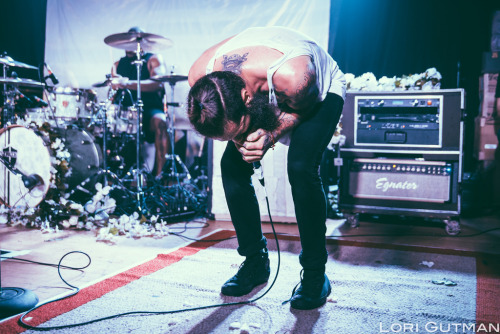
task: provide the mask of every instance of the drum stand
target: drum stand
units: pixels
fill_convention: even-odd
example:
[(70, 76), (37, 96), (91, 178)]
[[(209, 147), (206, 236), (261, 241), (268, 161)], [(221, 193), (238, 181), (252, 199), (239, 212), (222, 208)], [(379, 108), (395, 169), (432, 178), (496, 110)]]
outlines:
[[(173, 108), (179, 107), (179, 103), (172, 102), (165, 105), (173, 107), (172, 117), (169, 116), (168, 111), (165, 111), (169, 124), (168, 130), (170, 138), (171, 150), (171, 154), (167, 154), (165, 164), (162, 169), (162, 175), (165, 176), (165, 173), (168, 179), (173, 178), (179, 183), (180, 183), (179, 177), (183, 177), (185, 179), (192, 179), (188, 169), (182, 161), (179, 156), (175, 154), (175, 126), (174, 128), (175, 120), (175, 109)], [(176, 80), (170, 81), (169, 80), (171, 101), (174, 101), (174, 95)], [(172, 77), (174, 73), (172, 68), (170, 75), (171, 74)], [(179, 171), (180, 168), (183, 171)]]
[(141, 99), (141, 73), (142, 67), (144, 60), (141, 59), (141, 38), (137, 38), (136, 52), (137, 59), (133, 62), (136, 66), (137, 70), (137, 100), (135, 104), (137, 111), (137, 122), (136, 145), (136, 171), (135, 175), (136, 179), (136, 199), (138, 204), (137, 207), (142, 214), (144, 200), (143, 183), (142, 175), (140, 165), (140, 138), (142, 131), (142, 122), (143, 102)]

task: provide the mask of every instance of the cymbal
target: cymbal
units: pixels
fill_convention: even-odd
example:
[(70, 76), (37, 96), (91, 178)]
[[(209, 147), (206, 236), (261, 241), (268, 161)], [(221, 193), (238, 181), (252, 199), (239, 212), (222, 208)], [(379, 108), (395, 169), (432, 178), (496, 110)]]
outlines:
[(161, 82), (169, 82), (170, 84), (174, 84), (180, 81), (184, 81), (188, 79), (188, 76), (182, 75), (164, 75), (162, 76), (157, 76), (151, 77), (151, 80)]
[(7, 65), (7, 66), (24, 68), (33, 69), (37, 70), (38, 68), (34, 66), (17, 61), (13, 60), (10, 56), (2, 56), (4, 57), (0, 57), (0, 64)]
[(105, 81), (93, 84), (92, 87), (100, 88), (101, 87), (106, 87), (111, 85), (112, 81), (111, 79), (109, 79), (105, 80)]
[(139, 43), (143, 51), (149, 52), (153, 52), (161, 50), (172, 46), (173, 42), (169, 39), (161, 36), (149, 33), (139, 32), (127, 32), (125, 33), (119, 33), (110, 35), (105, 38), (104, 41), (109, 46), (128, 51), (135, 51), (137, 48), (137, 43)]
[(0, 84), (14, 85), (16, 86), (35, 87), (42, 87), (43, 85), (42, 83), (34, 80), (29, 79), (11, 78), (0, 78)]

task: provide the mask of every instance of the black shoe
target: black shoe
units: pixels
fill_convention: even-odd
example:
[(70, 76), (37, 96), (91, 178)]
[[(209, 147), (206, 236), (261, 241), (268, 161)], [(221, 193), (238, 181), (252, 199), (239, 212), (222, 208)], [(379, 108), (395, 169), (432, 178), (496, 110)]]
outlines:
[(325, 304), (328, 296), (331, 292), (331, 286), (327, 275), (322, 271), (303, 270), (302, 272), (300, 286), (295, 288), (292, 293), (292, 297), (290, 299), (291, 307), (295, 309), (308, 310), (319, 307)]
[(240, 266), (239, 270), (234, 276), (224, 283), (221, 289), (222, 294), (229, 296), (242, 296), (251, 292), (255, 287), (268, 281), (270, 274), (270, 268), (267, 248), (263, 249), (256, 255), (247, 258)]

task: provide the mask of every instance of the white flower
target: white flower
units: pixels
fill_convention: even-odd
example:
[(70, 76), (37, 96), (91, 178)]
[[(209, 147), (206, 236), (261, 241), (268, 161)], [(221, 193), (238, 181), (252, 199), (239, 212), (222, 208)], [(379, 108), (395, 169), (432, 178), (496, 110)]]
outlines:
[(69, 220), (69, 224), (72, 226), (76, 226), (78, 222), (78, 216), (71, 216)]
[(354, 74), (350, 73), (346, 73), (344, 76), (347, 84), (351, 82), (353, 82), (351, 81), (355, 78)]
[(103, 196), (102, 192), (98, 192), (95, 196), (94, 194), (93, 201), (95, 203), (97, 203), (103, 199), (104, 195)]
[(109, 194), (111, 187), (109, 186), (104, 186), (106, 187), (102, 188), (102, 192), (104, 196), (105, 194), (105, 196)]
[(376, 81), (376, 79), (375, 75), (371, 72), (366, 72), (368, 73), (365, 73), (360, 77), (366, 81)]
[(426, 70), (425, 75), (426, 77), (430, 79), (434, 79), (441, 80), (442, 78), (440, 72), (438, 72), (436, 68), (430, 68)]
[(64, 220), (62, 223), (63, 227), (68, 228), (71, 226), (70, 222), (68, 220)]
[(62, 143), (61, 139), (60, 138), (56, 138), (52, 144), (51, 143), (51, 148), (54, 149), (55, 149), (59, 148)]
[(115, 210), (116, 206), (116, 201), (115, 199), (108, 196), (104, 199), (104, 202), (103, 207), (105, 208), (104, 211), (109, 214), (110, 214)]
[(71, 203), (69, 207), (70, 207), (70, 209), (80, 212), (83, 212), (84, 210), (83, 206), (81, 204), (77, 203)]

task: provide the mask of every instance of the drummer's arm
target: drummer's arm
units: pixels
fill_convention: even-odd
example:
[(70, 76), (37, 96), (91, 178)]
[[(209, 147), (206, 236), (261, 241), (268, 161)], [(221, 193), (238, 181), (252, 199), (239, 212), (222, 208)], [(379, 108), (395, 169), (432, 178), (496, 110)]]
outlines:
[[(166, 71), (162, 56), (160, 55), (154, 55), (150, 57), (147, 63), (142, 66), (147, 66), (150, 73), (150, 77), (165, 75)], [(160, 82), (149, 79), (144, 79), (146, 80), (141, 80), (141, 91), (146, 92), (157, 91), (162, 89), (162, 83)], [(123, 80), (119, 79), (117, 84), (118, 88), (137, 90), (137, 80)], [(116, 70), (118, 62), (116, 62), (112, 69), (112, 76), (120, 78), (121, 76), (116, 73)]]

